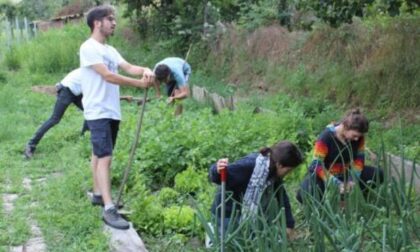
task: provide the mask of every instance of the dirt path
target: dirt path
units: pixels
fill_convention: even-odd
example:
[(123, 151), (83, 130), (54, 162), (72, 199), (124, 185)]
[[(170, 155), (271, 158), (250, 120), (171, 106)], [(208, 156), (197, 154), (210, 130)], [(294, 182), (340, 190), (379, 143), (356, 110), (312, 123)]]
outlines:
[[(46, 251), (46, 245), (40, 229), (36, 220), (32, 214), (30, 214), (27, 219), (28, 224), (30, 229), (31, 238), (25, 242), (21, 245), (9, 247), (9, 251), (14, 252), (42, 252)], [(9, 186), (6, 186), (6, 192), (2, 195), (3, 201), (3, 208), (5, 212), (8, 216), (12, 215), (15, 209), (14, 203), (19, 199), (19, 194), (11, 193), (7, 192), (10, 187), (10, 183)], [(32, 190), (32, 180), (26, 176), (23, 180), (21, 185), (26, 193), (30, 193)], [(32, 202), (29, 206), (29, 211), (36, 206), (36, 202)]]

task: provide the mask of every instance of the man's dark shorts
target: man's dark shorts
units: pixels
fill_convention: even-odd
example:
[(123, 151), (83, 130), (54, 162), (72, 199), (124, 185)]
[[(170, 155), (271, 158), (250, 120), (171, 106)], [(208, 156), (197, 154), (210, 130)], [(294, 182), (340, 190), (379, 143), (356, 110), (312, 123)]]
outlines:
[(112, 154), (114, 146), (115, 147), (119, 126), (120, 121), (111, 119), (98, 119), (96, 120), (87, 120), (88, 127), (91, 132), (91, 141), (93, 148), (93, 153), (99, 158), (113, 155)]

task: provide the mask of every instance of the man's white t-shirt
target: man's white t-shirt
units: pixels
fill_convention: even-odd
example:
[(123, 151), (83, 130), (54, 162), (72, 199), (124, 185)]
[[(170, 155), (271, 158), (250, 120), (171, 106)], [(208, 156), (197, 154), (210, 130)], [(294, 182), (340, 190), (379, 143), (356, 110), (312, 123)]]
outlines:
[(82, 94), (81, 85), (81, 77), (80, 68), (79, 68), (72, 71), (63, 78), (60, 82), (63, 86), (68, 87), (72, 93), (76, 96), (78, 96)]
[(103, 79), (101, 75), (90, 66), (103, 63), (112, 73), (118, 73), (118, 67), (121, 63), (126, 62), (113, 46), (100, 43), (92, 38), (90, 38), (82, 44), (80, 48), (81, 83), (81, 87), (83, 95), (82, 101), (84, 108), (84, 116), (86, 120), (107, 119), (121, 120), (121, 116), (119, 96), (119, 85), (113, 84)]

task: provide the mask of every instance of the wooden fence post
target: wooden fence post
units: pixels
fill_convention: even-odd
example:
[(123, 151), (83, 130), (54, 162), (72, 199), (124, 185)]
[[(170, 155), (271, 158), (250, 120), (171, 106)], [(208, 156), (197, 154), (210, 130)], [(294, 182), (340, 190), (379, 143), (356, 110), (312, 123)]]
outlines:
[(36, 27), (33, 28), (33, 33), (30, 23), (26, 17), (22, 18), (24, 19), (19, 19), (19, 17), (15, 17), (14, 21), (12, 21), (7, 18), (5, 18), (1, 23), (0, 21), (0, 26), (4, 26), (4, 31), (6, 43), (7, 48), (12, 48), (13, 44), (18, 43), (29, 40), (32, 36), (33, 38), (36, 33)]
[(30, 36), (29, 33), (29, 26), (28, 21), (26, 17), (24, 17), (24, 21), (25, 35), (26, 40), (28, 40)]
[(228, 108), (230, 110), (234, 110), (235, 108), (235, 104), (236, 102), (234, 97), (232, 96), (225, 98), (221, 96), (216, 93), (211, 93), (205, 88), (194, 85), (192, 88), (192, 97), (196, 100), (202, 103), (205, 103), (210, 104), (215, 112), (220, 113), (224, 108)]
[(19, 19), (16, 15), (15, 19), (15, 23), (16, 35), (16, 40), (18, 44), (20, 41), (20, 39), (22, 35), (22, 33), (20, 29)]
[(11, 26), (9, 21), (6, 17), (4, 24), (5, 22), (5, 28), (7, 40), (7, 47), (10, 48), (11, 48), (12, 42), (12, 36), (13, 38)]

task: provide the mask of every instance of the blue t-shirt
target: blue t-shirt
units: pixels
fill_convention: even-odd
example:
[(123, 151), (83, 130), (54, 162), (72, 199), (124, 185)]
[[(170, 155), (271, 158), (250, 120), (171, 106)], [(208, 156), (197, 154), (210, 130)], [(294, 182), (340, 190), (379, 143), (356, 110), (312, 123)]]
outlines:
[(189, 64), (183, 59), (176, 57), (169, 57), (157, 63), (154, 69), (159, 65), (163, 64), (168, 66), (171, 71), (170, 78), (170, 82), (175, 81), (177, 88), (184, 86), (186, 86), (188, 82), (189, 76), (191, 73), (191, 68)]

